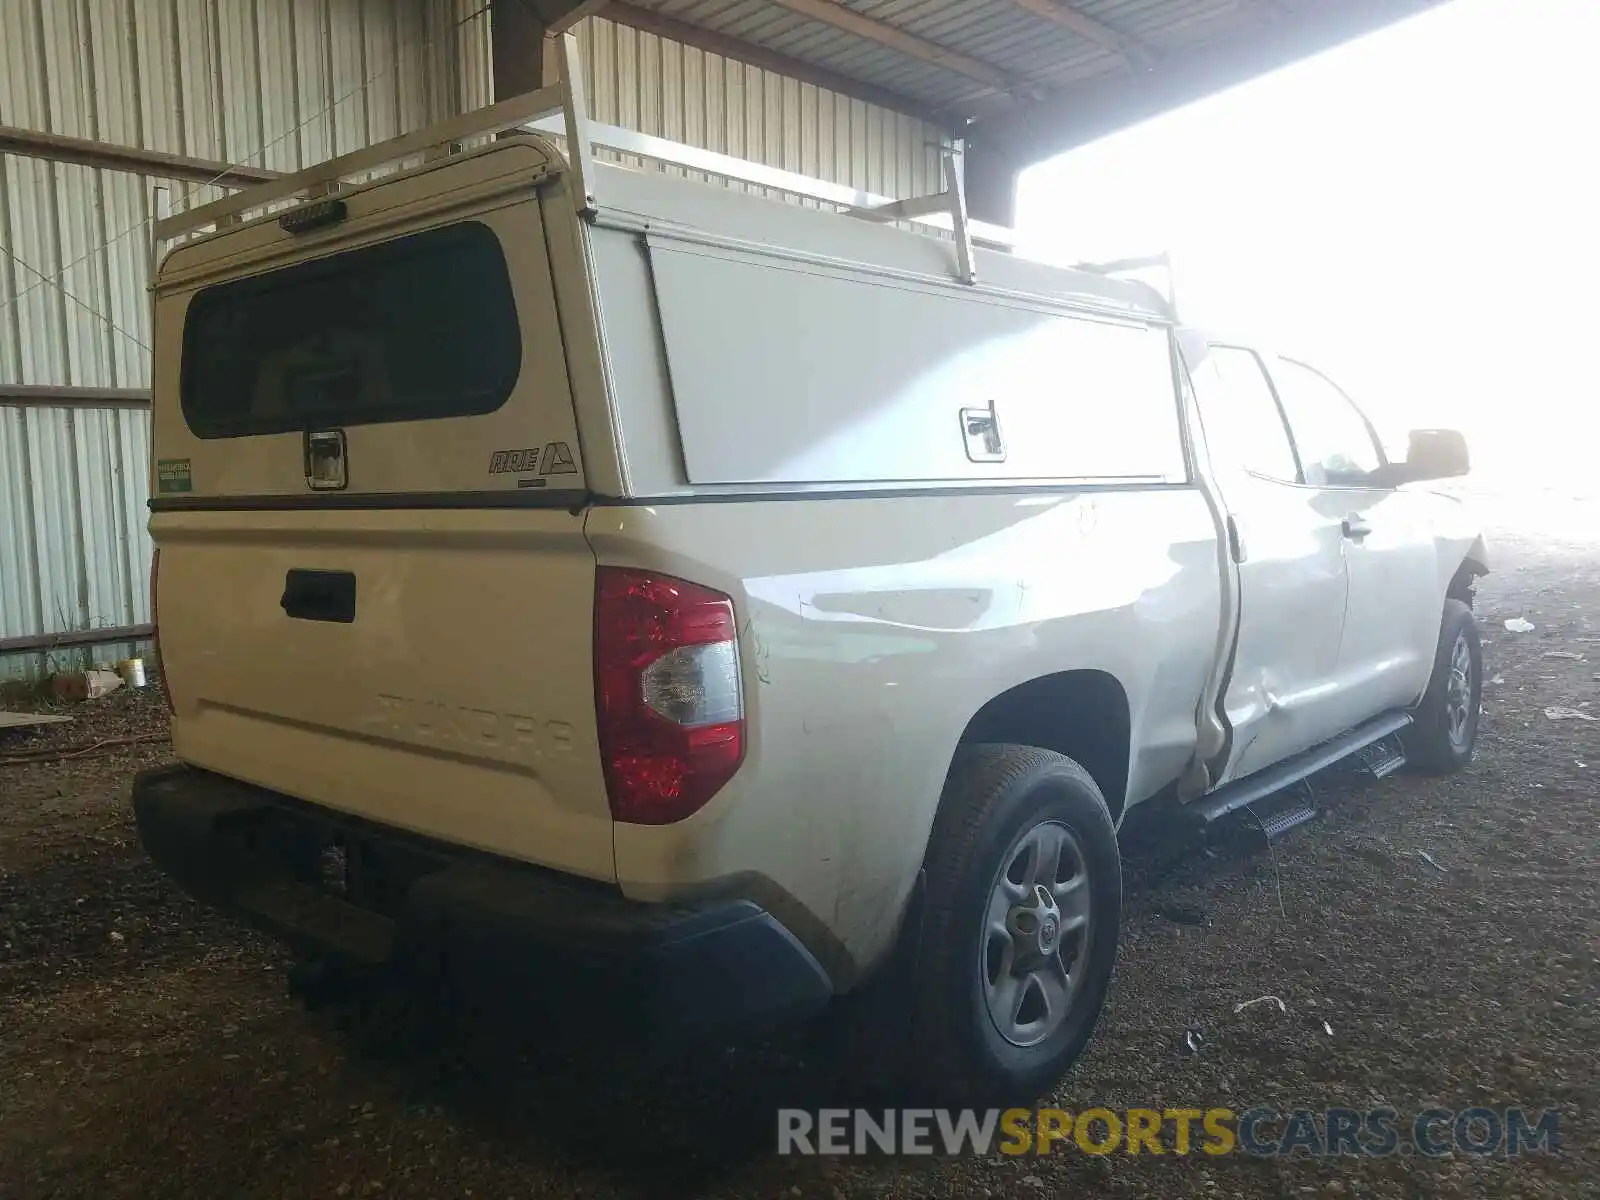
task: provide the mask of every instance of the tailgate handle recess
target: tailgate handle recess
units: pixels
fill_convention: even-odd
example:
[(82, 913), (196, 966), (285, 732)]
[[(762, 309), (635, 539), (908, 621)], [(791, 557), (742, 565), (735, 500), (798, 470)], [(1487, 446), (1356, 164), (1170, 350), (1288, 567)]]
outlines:
[(290, 618), (343, 623), (353, 623), (355, 619), (356, 579), (352, 572), (293, 568), (287, 571), (280, 605)]

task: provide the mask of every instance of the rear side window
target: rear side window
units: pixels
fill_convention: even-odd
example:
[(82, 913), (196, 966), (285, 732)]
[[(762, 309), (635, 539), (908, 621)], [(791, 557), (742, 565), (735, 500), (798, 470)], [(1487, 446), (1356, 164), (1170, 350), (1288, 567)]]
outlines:
[(493, 412), (506, 402), (521, 370), (521, 337), (509, 275), (497, 237), (486, 225), (468, 221), (203, 289), (190, 303), (184, 334), (181, 404), (189, 428), (200, 438), (223, 438), (327, 427), (474, 416)]
[(1302, 461), (1306, 483), (1318, 487), (1363, 486), (1382, 463), (1377, 444), (1365, 420), (1349, 400), (1332, 382), (1308, 366), (1281, 358), (1274, 364), (1273, 375)]
[(1230, 464), (1266, 478), (1286, 482), (1297, 482), (1299, 477), (1295, 455), (1277, 402), (1259, 358), (1251, 351), (1240, 348), (1212, 345), (1195, 379), (1203, 430), (1216, 465)]

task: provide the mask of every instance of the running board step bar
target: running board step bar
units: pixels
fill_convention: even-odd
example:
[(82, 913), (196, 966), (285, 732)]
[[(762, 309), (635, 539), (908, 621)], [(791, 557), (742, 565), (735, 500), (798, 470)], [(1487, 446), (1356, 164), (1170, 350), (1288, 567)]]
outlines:
[(1366, 749), (1394, 735), (1411, 724), (1411, 717), (1403, 711), (1380, 716), (1350, 730), (1329, 741), (1249, 776), (1229, 783), (1185, 807), (1205, 826), (1213, 822)]
[(1352, 760), (1352, 765), (1357, 765), (1375, 780), (1380, 780), (1395, 773), (1405, 765), (1407, 760), (1398, 737), (1392, 736), (1375, 742), (1359, 751)]
[(1269, 840), (1275, 840), (1292, 830), (1316, 818), (1319, 814), (1319, 809), (1302, 802), (1291, 804), (1258, 821), (1260, 832)]

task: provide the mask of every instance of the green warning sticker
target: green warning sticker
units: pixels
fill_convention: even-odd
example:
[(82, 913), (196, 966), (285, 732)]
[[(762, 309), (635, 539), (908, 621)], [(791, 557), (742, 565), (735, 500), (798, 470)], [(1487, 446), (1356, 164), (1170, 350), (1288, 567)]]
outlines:
[(161, 459), (157, 461), (157, 489), (159, 493), (188, 493), (192, 491), (191, 459), (187, 458)]

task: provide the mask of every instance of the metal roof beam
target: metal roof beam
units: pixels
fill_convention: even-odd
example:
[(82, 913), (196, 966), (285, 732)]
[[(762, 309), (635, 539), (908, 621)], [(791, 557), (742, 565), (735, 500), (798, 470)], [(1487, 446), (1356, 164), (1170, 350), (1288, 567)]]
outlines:
[(275, 179), (280, 175), (275, 171), (15, 127), (0, 126), (0, 152), (90, 167), (236, 189)]
[(908, 115), (928, 123), (948, 127), (951, 122), (928, 106), (906, 96), (824, 68), (724, 33), (700, 26), (621, 0), (612, 0), (597, 15), (607, 20), (825, 89), (836, 93)]
[(40, 408), (47, 407), (148, 409), (152, 403), (149, 389), (79, 387), (44, 385), (25, 385), (0, 383), (0, 407)]
[(606, 0), (491, 0), (489, 5), (493, 97), (498, 100), (538, 90), (560, 78), (558, 39), (561, 34), (605, 6)]
[[(514, 6), (521, 9), (526, 18), (540, 26), (544, 36), (557, 36), (565, 32), (587, 17), (595, 14), (605, 7), (606, 0), (491, 0), (491, 8), (504, 8)], [(499, 14), (491, 14), (504, 19), (504, 11)]]
[(864, 15), (834, 0), (774, 0), (777, 4), (799, 14), (924, 62), (941, 67), (983, 84), (993, 91), (1005, 93), (1028, 87), (1026, 81), (1015, 78), (999, 68), (946, 47), (882, 20)]
[(1136, 38), (1123, 34), (1111, 26), (1060, 0), (1012, 0), (1020, 7), (1044, 19), (1052, 22), (1132, 62), (1151, 64), (1159, 60), (1162, 54), (1154, 47)]

